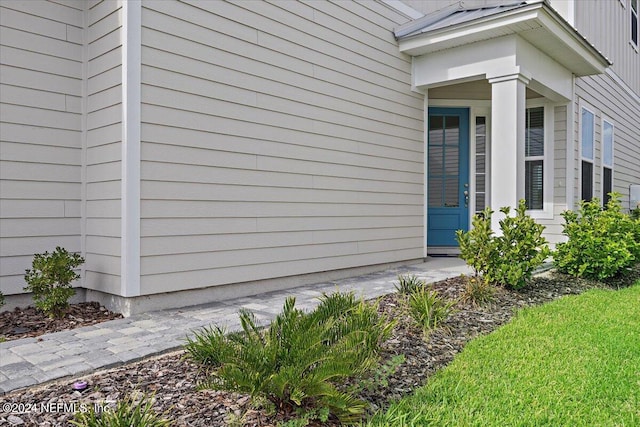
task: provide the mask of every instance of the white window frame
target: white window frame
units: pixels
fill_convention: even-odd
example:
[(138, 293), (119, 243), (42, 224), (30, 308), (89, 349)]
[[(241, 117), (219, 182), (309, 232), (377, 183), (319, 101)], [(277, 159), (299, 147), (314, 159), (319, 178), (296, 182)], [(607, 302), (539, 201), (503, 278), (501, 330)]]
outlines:
[[(544, 107), (544, 156), (539, 157), (543, 162), (543, 209), (539, 210), (527, 210), (527, 214), (536, 219), (553, 219), (554, 215), (554, 153), (554, 126), (555, 104), (543, 99), (527, 100), (526, 105), (527, 110), (528, 108)], [(523, 169), (526, 166), (522, 164)]]
[[(601, 118), (601, 164), (600, 168), (601, 184), (600, 193), (601, 191), (601, 200), (604, 201), (605, 194), (604, 189), (604, 169), (607, 168), (611, 170), (612, 191), (615, 191), (613, 183), (614, 181), (614, 176), (615, 172), (614, 168), (615, 158), (615, 123), (608, 117), (603, 115)], [(611, 139), (611, 163), (606, 165), (605, 160), (605, 123), (607, 123), (611, 126), (612, 130)]]
[[(597, 116), (595, 108), (581, 100), (579, 104), (579, 135), (578, 139), (579, 149), (579, 173), (578, 200), (582, 200), (582, 166), (583, 160), (592, 163), (592, 198), (596, 197), (595, 175), (595, 153), (596, 141), (595, 137)], [(582, 117), (584, 109), (593, 115), (592, 149), (591, 158), (585, 158), (583, 151), (583, 121)]]
[(473, 217), (477, 212), (476, 210), (477, 194), (476, 190), (477, 186), (476, 173), (476, 155), (477, 145), (476, 147), (477, 137), (475, 123), (477, 117), (485, 117), (485, 161), (485, 206), (491, 206), (490, 190), (491, 178), (491, 151), (490, 138), (491, 124), (490, 107), (476, 105), (471, 107), (470, 112), (470, 137), (470, 196), (469, 208), (470, 214), (470, 225)]

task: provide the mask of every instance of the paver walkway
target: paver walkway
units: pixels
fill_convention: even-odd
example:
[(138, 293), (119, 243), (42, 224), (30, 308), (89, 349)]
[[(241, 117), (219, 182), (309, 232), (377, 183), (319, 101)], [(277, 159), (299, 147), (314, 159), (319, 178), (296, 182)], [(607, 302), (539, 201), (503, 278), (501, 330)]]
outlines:
[(356, 295), (371, 298), (394, 292), (398, 274), (414, 274), (430, 283), (470, 272), (463, 261), (456, 258), (430, 258), (424, 263), (409, 265), (350, 278), (304, 286), (286, 290), (180, 309), (151, 312), (66, 331), (0, 343), (0, 396), (10, 391), (70, 376), (77, 377), (98, 369), (107, 368), (179, 348), (185, 343), (185, 337), (192, 331), (213, 323), (227, 328), (231, 331), (240, 329), (237, 312), (240, 307), (253, 311), (258, 319), (266, 325), (279, 312), (286, 298), (290, 296), (296, 296), (296, 306), (303, 309), (312, 309), (322, 294), (337, 291), (354, 291)]

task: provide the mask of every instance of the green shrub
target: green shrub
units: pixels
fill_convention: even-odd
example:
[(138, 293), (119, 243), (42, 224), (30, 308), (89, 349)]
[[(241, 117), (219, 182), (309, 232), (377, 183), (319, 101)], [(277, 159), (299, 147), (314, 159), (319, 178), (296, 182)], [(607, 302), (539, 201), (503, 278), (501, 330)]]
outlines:
[(493, 260), (489, 278), (492, 282), (506, 284), (516, 289), (523, 287), (532, 276), (535, 269), (542, 265), (545, 260), (551, 253), (546, 241), (542, 234), (544, 226), (535, 222), (530, 216), (526, 215), (526, 204), (525, 200), (520, 200), (515, 216), (510, 216), (510, 207), (504, 207), (499, 210), (507, 216), (499, 222), (502, 235), (495, 238), (495, 249), (497, 253)]
[(474, 271), (474, 275), (477, 279), (480, 276), (486, 280), (492, 265), (495, 261), (496, 254), (494, 234), (491, 228), (491, 220), (493, 212), (488, 206), (484, 211), (479, 214), (474, 215), (472, 222), (472, 227), (469, 231), (457, 230), (456, 235), (461, 252), (460, 256)]
[(418, 288), (409, 295), (407, 302), (410, 314), (427, 335), (432, 330), (436, 328), (450, 316), (453, 312), (454, 301), (448, 301), (444, 298), (440, 296), (436, 290), (425, 288)]
[(600, 201), (596, 198), (589, 202), (581, 201), (579, 211), (565, 211), (562, 215), (565, 221), (563, 233), (568, 237), (568, 241), (557, 245), (554, 255), (554, 262), (557, 269), (561, 272), (576, 276), (600, 280), (612, 277), (632, 266), (640, 260), (640, 221), (634, 220), (629, 216), (622, 213), (618, 194), (613, 193), (604, 211), (600, 206)]
[(493, 300), (495, 294), (496, 288), (494, 287), (485, 280), (477, 276), (473, 277), (467, 277), (465, 283), (464, 289), (461, 295), (461, 301), (472, 305), (479, 306), (489, 303)]
[(95, 406), (89, 405), (87, 412), (77, 412), (71, 422), (71, 424), (77, 427), (167, 427), (171, 425), (170, 421), (160, 417), (152, 410), (153, 402), (153, 396), (149, 397), (144, 395), (139, 399), (135, 399), (130, 396), (118, 402), (116, 408), (104, 408), (100, 411), (96, 411)]
[(65, 248), (57, 247), (54, 252), (34, 255), (31, 269), (26, 269), (25, 280), (28, 285), (23, 289), (33, 293), (33, 300), (38, 308), (51, 317), (59, 317), (69, 305), (68, 300), (75, 294), (75, 290), (71, 287), (71, 282), (81, 277), (73, 269), (84, 263), (84, 259), (78, 254), (70, 253)]
[(488, 208), (472, 220), (473, 228), (466, 233), (459, 229), (456, 234), (460, 246), (461, 256), (473, 269), (477, 280), (480, 275), (489, 283), (507, 285), (517, 289), (523, 287), (532, 276), (535, 269), (539, 267), (550, 254), (546, 241), (542, 236), (544, 226), (535, 222), (530, 216), (526, 215), (526, 204), (525, 200), (520, 200), (514, 216), (510, 216), (511, 209), (505, 206), (499, 210), (506, 215), (499, 223), (501, 232), (501, 236), (495, 236), (491, 228), (491, 220), (493, 212)]
[(414, 275), (398, 275), (398, 284), (394, 285), (397, 292), (403, 295), (408, 295), (413, 292), (416, 288), (420, 288), (426, 285), (425, 281), (421, 279)]
[(254, 315), (246, 310), (240, 310), (240, 320), (243, 332), (225, 335), (221, 328), (206, 328), (197, 333), (193, 339), (189, 338), (185, 347), (188, 357), (204, 366), (209, 372), (207, 380), (202, 383), (201, 387), (245, 393), (270, 400), (279, 409), (287, 408), (298, 410), (317, 409), (321, 414), (323, 407), (345, 424), (359, 421), (367, 405), (347, 392), (340, 391), (336, 385), (349, 378), (362, 376), (377, 364), (381, 343), (389, 337), (393, 323), (378, 315), (376, 306), (357, 300), (353, 294), (336, 294), (323, 296), (317, 308), (308, 314), (295, 308), (295, 298), (288, 298), (281, 312), (266, 330), (259, 329)]

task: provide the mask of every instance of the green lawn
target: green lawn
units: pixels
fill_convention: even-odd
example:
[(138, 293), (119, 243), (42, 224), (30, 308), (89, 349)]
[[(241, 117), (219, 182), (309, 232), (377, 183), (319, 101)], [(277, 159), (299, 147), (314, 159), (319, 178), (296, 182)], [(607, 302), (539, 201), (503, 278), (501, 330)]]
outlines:
[(451, 365), (433, 377), (427, 385), (395, 404), (384, 414), (380, 414), (371, 421), (372, 426), (640, 426), (640, 281), (635, 286), (618, 291), (594, 290), (578, 296), (568, 297), (543, 306), (523, 310), (508, 324), (489, 335), (472, 341)]

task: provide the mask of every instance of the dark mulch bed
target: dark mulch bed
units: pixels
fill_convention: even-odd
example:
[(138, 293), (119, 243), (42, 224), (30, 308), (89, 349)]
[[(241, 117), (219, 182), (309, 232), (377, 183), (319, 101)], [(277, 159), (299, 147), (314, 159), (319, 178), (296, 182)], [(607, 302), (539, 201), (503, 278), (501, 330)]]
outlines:
[[(184, 353), (179, 351), (84, 377), (90, 386), (81, 393), (70, 389), (75, 378), (8, 394), (0, 398), (0, 403), (53, 403), (117, 401), (133, 393), (155, 393), (155, 409), (172, 420), (172, 426), (274, 426), (286, 419), (286, 415), (269, 415), (246, 395), (215, 391), (197, 391), (197, 383), (202, 377), (197, 366), (183, 359)], [(400, 354), (405, 355), (405, 362), (384, 381), (371, 381), (359, 396), (370, 403), (370, 413), (388, 406), (389, 402), (411, 393), (416, 388), (424, 384), (431, 375), (448, 364), (470, 339), (492, 331), (510, 320), (517, 310), (523, 307), (541, 304), (566, 295), (578, 294), (602, 284), (556, 275), (535, 278), (530, 285), (519, 291), (498, 289), (492, 304), (478, 307), (457, 302), (457, 312), (446, 321), (443, 327), (431, 333), (426, 341), (422, 330), (416, 327), (401, 306), (397, 293), (380, 298), (380, 310), (398, 321), (390, 339), (384, 344), (383, 363)], [(35, 413), (14, 414), (28, 425), (49, 426), (66, 426), (72, 413)], [(466, 279), (460, 277), (436, 283), (432, 286), (448, 298), (459, 299)], [(623, 286), (640, 277), (639, 269), (629, 278), (615, 282), (613, 286)], [(3, 422), (3, 414), (0, 414), (0, 426)], [(325, 425), (339, 425), (336, 421)]]
[(73, 329), (79, 327), (93, 325), (102, 322), (119, 318), (123, 318), (121, 314), (111, 312), (94, 301), (83, 303), (71, 304), (64, 314), (61, 318), (52, 319), (36, 308), (35, 307), (17, 308), (12, 311), (5, 311), (0, 313), (0, 340), (4, 339), (6, 341), (29, 337), (36, 337), (48, 333), (56, 332)]

